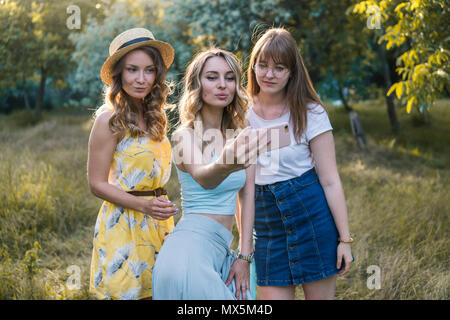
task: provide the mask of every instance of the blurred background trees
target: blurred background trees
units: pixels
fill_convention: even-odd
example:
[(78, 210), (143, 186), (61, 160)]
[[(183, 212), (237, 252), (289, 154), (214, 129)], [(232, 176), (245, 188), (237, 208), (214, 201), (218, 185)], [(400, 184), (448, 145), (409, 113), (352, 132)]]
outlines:
[[(109, 43), (119, 33), (129, 28), (139, 26), (149, 28), (157, 38), (171, 43), (175, 49), (175, 60), (168, 77), (176, 83), (181, 80), (186, 64), (198, 50), (214, 45), (235, 52), (242, 60), (245, 71), (253, 44), (263, 31), (270, 27), (284, 26), (291, 32), (296, 40), (317, 90), (327, 105), (343, 106), (348, 111), (352, 110), (352, 103), (367, 99), (384, 99), (386, 106), (388, 123), (395, 133), (400, 129), (396, 113), (402, 109), (427, 122), (436, 97), (449, 95), (448, 73), (449, 45), (448, 27), (449, 9), (446, 0), (384, 1), (329, 0), (307, 1), (279, 0), (245, 1), (237, 0), (105, 0), (99, 1), (79, 0), (75, 1), (13, 0), (1, 0), (0, 5), (0, 52), (2, 59), (0, 66), (0, 112), (6, 113), (21, 109), (34, 109), (36, 116), (44, 109), (70, 107), (82, 110), (93, 109), (101, 105), (103, 86), (99, 77), (100, 67), (108, 55)], [(177, 94), (171, 99), (176, 102)]]
[[(73, 2), (68, 0), (56, 1), (15, 0), (13, 1), (7, 0), (0, 3), (0, 16), (1, 20), (0, 29), (0, 54), (2, 58), (2, 63), (0, 67), (0, 92), (4, 95), (23, 96), (23, 103), (16, 101), (10, 104), (3, 102), (0, 106), (0, 111), (23, 107), (31, 108), (30, 96), (34, 102), (34, 108), (36, 116), (40, 115), (48, 83), (56, 90), (65, 88), (67, 84), (65, 77), (72, 72), (77, 64), (70, 59), (75, 45), (67, 38), (72, 31), (67, 27), (68, 9)], [(95, 9), (91, 1), (81, 0), (77, 5), (84, 18)], [(82, 24), (87, 19), (81, 19), (78, 23)]]

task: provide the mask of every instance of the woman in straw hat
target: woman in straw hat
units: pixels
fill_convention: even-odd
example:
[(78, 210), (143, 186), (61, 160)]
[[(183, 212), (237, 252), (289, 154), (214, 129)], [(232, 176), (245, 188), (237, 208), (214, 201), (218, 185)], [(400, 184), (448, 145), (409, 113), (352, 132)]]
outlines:
[[(181, 125), (173, 135), (174, 144), (174, 157), (179, 180), (181, 185), (183, 216), (162, 247), (153, 271), (153, 281), (154, 299), (211, 299), (226, 300), (250, 298), (249, 285), (249, 270), (252, 259), (253, 245), (252, 235), (254, 210), (254, 182), (252, 161), (264, 146), (258, 143), (257, 134), (252, 135), (249, 127), (241, 131), (236, 138), (226, 140), (227, 136), (231, 138), (230, 132), (238, 131), (245, 126), (245, 115), (247, 108), (247, 99), (245, 91), (241, 84), (241, 70), (238, 59), (231, 53), (220, 49), (210, 49), (200, 53), (189, 63), (184, 80), (184, 91), (179, 105)], [(238, 194), (242, 214), (238, 228), (240, 232), (240, 253), (237, 259), (230, 246), (233, 239), (232, 228), (236, 210), (236, 200)], [(264, 139), (266, 133), (262, 133), (259, 139)], [(252, 138), (246, 143), (246, 137)]]
[(174, 58), (174, 50), (170, 44), (156, 40), (151, 32), (142, 28), (134, 28), (121, 33), (110, 43), (109, 56), (101, 70), (101, 79), (107, 86), (104, 105), (97, 110), (89, 141), (88, 168), (88, 179), (90, 188), (93, 194), (104, 200), (99, 212), (95, 226), (91, 267), (90, 291), (102, 299), (137, 299), (152, 298), (152, 268), (165, 236), (171, 232), (174, 225), (172, 216), (178, 212), (174, 204), (167, 199), (166, 191), (162, 188), (170, 178), (171, 162), (171, 147), (166, 135), (166, 125), (167, 121), (164, 109), (169, 89), (165, 81), (166, 73)]

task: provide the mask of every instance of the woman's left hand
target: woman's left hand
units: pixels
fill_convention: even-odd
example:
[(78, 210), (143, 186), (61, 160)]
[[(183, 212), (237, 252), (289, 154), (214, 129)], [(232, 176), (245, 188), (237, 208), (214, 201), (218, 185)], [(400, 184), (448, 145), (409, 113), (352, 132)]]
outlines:
[(236, 300), (245, 300), (247, 296), (247, 290), (249, 290), (250, 274), (250, 263), (242, 259), (236, 259), (231, 267), (226, 284), (227, 286), (231, 283), (233, 278), (235, 279), (236, 295)]
[(353, 261), (352, 253), (351, 252), (351, 248), (350, 244), (340, 242), (337, 248), (337, 268), (340, 269), (341, 267), (342, 260), (344, 260), (344, 269), (339, 272), (338, 275), (341, 276), (345, 275), (349, 270), (351, 262)]

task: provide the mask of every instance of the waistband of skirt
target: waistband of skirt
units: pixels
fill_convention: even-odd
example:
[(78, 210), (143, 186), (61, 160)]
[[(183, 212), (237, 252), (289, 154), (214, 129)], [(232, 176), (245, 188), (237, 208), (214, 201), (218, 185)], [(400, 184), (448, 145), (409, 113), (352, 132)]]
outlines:
[(305, 172), (299, 176), (290, 179), (277, 182), (271, 184), (263, 185), (259, 185), (255, 184), (255, 188), (259, 190), (269, 190), (269, 187), (275, 187), (279, 185), (289, 183), (289, 181), (291, 181), (295, 180), (301, 182), (305, 181), (305, 180), (313, 178), (317, 178), (317, 174), (315, 168), (313, 167)]
[(225, 246), (227, 248), (229, 248), (234, 237), (232, 233), (228, 229), (218, 222), (210, 217), (198, 214), (187, 214), (182, 217), (178, 222), (173, 232), (182, 231), (189, 231), (201, 234), (206, 237), (214, 240)]

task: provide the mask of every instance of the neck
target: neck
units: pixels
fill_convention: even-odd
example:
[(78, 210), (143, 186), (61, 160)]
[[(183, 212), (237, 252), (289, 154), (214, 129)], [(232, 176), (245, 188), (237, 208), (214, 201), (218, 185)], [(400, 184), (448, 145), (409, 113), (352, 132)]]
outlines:
[(131, 97), (132, 100), (135, 105), (141, 110), (142, 110), (142, 99)]
[(205, 131), (209, 129), (216, 129), (221, 130), (221, 127), (224, 109), (222, 108), (215, 108), (205, 104), (202, 108), (200, 112), (202, 118), (203, 130)]
[(285, 104), (285, 94), (283, 90), (279, 91), (281, 92), (273, 93), (267, 93), (260, 91), (257, 96), (257, 101), (260, 106), (264, 108), (270, 109), (275, 108), (273, 109), (284, 108)]

